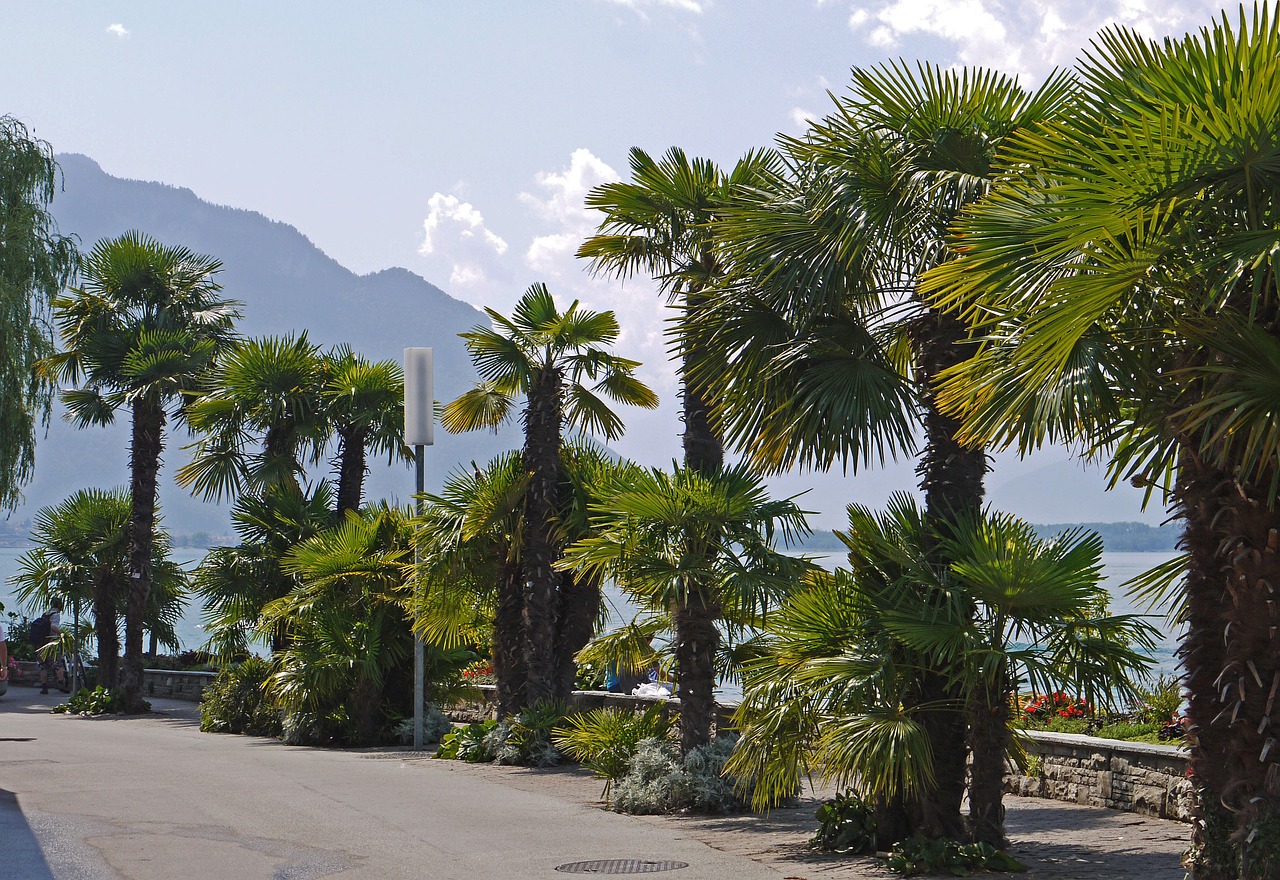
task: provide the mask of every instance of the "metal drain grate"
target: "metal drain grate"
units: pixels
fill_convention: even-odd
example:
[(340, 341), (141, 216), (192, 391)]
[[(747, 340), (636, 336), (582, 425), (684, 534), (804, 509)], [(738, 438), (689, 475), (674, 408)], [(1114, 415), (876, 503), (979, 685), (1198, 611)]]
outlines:
[(630, 859), (612, 859), (576, 862), (559, 865), (554, 869), (558, 872), (571, 873), (612, 875), (650, 873), (671, 871), (689, 867), (688, 863), (673, 861), (661, 861)]

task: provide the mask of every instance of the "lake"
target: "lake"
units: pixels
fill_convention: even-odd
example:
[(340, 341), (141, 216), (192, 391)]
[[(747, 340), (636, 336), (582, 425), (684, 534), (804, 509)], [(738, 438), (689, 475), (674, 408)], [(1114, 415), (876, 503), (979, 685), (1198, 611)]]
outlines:
[[(1105, 583), (1113, 598), (1112, 611), (1116, 613), (1141, 612), (1119, 589), (1127, 580), (1171, 558), (1174, 553), (1103, 553)], [(20, 609), (7, 580), (18, 571), (17, 560), (26, 548), (0, 548), (0, 600), (6, 611), (13, 610), (30, 614), (34, 609)], [(1154, 654), (1156, 672), (1171, 673), (1175, 668), (1176, 634), (1169, 630), (1161, 616), (1155, 615), (1150, 622), (1164, 634)], [(201, 623), (201, 608), (190, 607), (177, 628), (177, 633), (185, 648), (198, 648), (205, 640)], [(606, 588), (606, 602), (612, 624), (629, 621), (637, 610), (617, 588)], [(197, 548), (175, 548), (173, 555), (175, 560), (184, 566), (193, 567), (203, 558), (205, 551)], [(839, 553), (807, 554), (823, 567), (833, 568), (843, 563), (844, 555)], [(732, 696), (731, 689), (726, 689), (725, 696)]]

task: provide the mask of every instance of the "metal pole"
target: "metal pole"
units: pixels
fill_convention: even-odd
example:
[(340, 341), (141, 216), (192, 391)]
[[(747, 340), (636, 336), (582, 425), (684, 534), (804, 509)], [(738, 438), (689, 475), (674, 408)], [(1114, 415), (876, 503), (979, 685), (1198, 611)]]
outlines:
[(78, 693), (80, 686), (79, 676), (80, 664), (80, 600), (77, 595), (73, 600), (73, 656), (70, 668), (70, 686), (72, 694)]
[[(424, 743), (425, 647), (421, 636), (415, 633), (414, 638), (414, 703), (413, 748), (417, 751), (422, 750)], [(423, 445), (414, 445), (416, 472), (416, 511), (419, 519), (424, 511), (424, 502), (423, 498), (425, 469)], [(421, 580), (415, 565), (415, 580), (414, 584), (415, 600), (420, 599), (419, 593)], [(414, 546), (415, 562), (418, 562), (418, 543), (415, 537)]]

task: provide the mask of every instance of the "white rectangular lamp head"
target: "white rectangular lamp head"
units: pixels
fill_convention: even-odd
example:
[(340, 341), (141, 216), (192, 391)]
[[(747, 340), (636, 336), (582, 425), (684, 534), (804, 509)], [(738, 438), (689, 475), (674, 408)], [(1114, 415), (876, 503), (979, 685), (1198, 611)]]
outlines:
[(433, 348), (405, 348), (404, 352), (405, 430), (404, 442), (410, 446), (431, 446), (434, 440)]

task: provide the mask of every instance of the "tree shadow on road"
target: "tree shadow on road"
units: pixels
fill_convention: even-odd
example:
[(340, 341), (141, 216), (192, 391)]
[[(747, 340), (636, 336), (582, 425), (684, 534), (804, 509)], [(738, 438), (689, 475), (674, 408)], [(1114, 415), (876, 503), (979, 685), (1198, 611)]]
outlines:
[(10, 880), (54, 880), (54, 876), (46, 860), (39, 842), (30, 827), (14, 793), (0, 788), (0, 840), (3, 844), (0, 848), (0, 876)]

